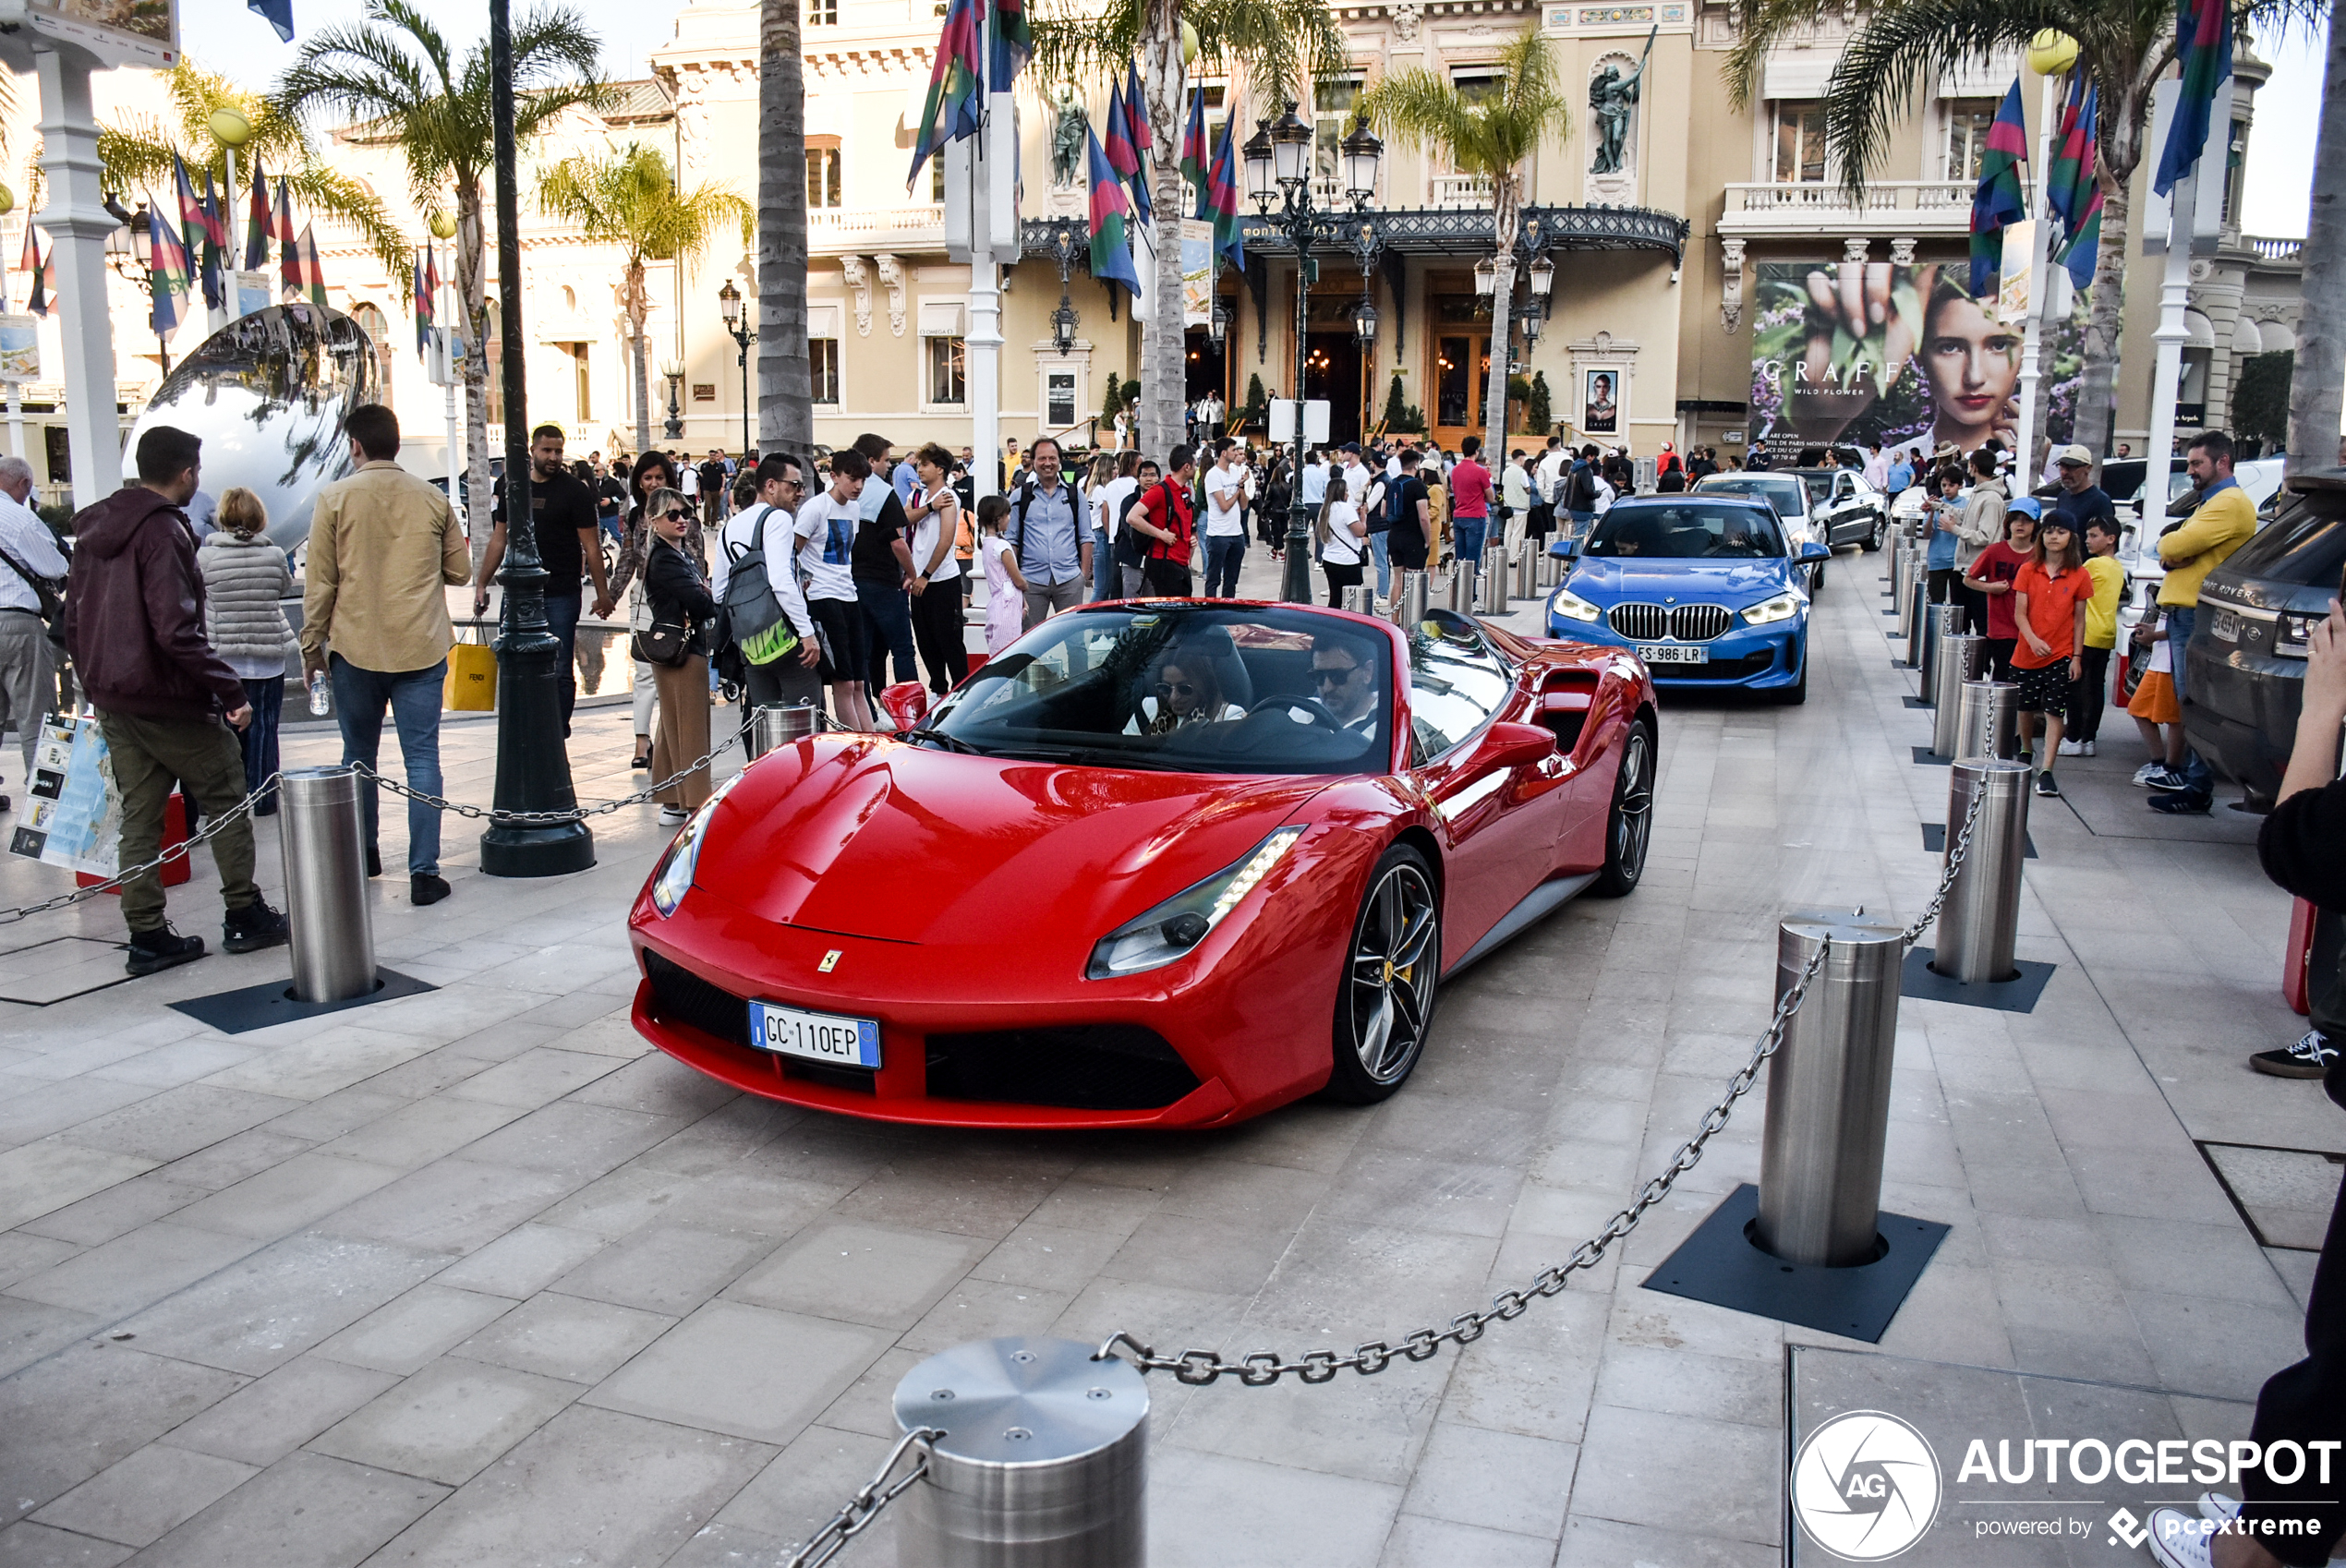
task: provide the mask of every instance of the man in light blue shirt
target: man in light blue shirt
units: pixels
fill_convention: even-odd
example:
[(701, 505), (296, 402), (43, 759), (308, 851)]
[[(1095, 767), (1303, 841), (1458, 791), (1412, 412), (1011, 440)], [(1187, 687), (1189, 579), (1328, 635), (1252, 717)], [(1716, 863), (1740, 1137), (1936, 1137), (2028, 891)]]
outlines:
[(1028, 450), (1034, 476), (1011, 495), (1012, 511), (1005, 531), (1027, 584), (1023, 626), (1029, 631), (1054, 613), (1077, 607), (1091, 575), (1093, 543), (1082, 501), (1073, 486), (1062, 478), (1059, 444), (1051, 437), (1037, 437)]
[(1895, 497), (1913, 486), (1916, 475), (1910, 453), (1901, 451), (1889, 468), (1884, 488), (1891, 496)]
[(1313, 448), (1300, 475), (1300, 501), (1305, 506), (1315, 509), (1323, 504), (1330, 471), (1324, 448)]

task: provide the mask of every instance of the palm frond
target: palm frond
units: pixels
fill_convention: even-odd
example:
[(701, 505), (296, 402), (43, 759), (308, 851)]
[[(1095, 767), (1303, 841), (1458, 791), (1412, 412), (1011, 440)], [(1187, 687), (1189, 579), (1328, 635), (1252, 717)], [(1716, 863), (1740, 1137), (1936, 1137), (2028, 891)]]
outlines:
[(1444, 73), (1418, 66), (1392, 74), (1375, 84), (1361, 99), (1361, 109), (1386, 137), (1409, 145), (1441, 149), (1459, 171), (1504, 181), (1545, 140), (1569, 134), (1572, 106), (1557, 86), (1554, 58), (1546, 40), (1533, 29), (1511, 41), (1500, 54), (1503, 90), (1493, 97), (1473, 100)]

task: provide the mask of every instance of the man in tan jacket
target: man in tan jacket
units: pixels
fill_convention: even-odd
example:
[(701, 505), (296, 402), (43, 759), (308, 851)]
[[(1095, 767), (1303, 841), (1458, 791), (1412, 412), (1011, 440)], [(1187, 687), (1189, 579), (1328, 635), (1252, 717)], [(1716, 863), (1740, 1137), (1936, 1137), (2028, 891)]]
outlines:
[[(320, 491), (308, 540), (301, 647), (306, 681), (329, 677), (346, 763), (375, 767), (386, 706), (397, 730), (407, 786), (419, 793), (438, 796), (442, 787), (438, 737), (448, 651), (453, 637), (442, 585), (464, 585), (471, 578), (468, 546), (442, 493), (396, 464), (400, 436), (395, 414), (381, 404), (354, 408), (345, 424), (357, 472)], [(413, 799), (408, 802), (410, 897), (417, 905), (435, 904), (451, 891), (439, 874), (440, 816), (437, 810)], [(369, 874), (380, 874), (378, 790), (370, 787), (364, 795)]]

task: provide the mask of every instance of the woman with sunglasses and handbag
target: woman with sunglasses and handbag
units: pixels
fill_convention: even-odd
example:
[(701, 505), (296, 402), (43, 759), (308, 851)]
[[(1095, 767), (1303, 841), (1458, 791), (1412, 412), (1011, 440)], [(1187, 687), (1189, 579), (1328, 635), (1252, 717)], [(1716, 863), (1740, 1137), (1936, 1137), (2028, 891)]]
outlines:
[(658, 693), (658, 718), (650, 753), (651, 774), (664, 784), (657, 792), (662, 826), (680, 825), (711, 795), (711, 785), (706, 762), (683, 778), (671, 777), (709, 752), (711, 710), (705, 629), (718, 610), (707, 579), (683, 546), (696, 525), (696, 510), (680, 491), (664, 488), (650, 494), (645, 508), (651, 532), (642, 580), (650, 624), (633, 635), (635, 657), (650, 666)]

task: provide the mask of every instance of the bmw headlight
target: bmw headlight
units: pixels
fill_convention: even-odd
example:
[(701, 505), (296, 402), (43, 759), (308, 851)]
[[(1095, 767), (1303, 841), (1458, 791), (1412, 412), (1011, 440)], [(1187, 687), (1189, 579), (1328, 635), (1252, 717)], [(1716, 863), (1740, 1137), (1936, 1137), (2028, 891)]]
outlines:
[(745, 774), (737, 774), (718, 787), (707, 802), (690, 819), (674, 838), (657, 867), (651, 885), (651, 899), (656, 909), (663, 918), (672, 915), (693, 883), (699, 849), (708, 823), (723, 797)]
[(1745, 608), (1739, 612), (1747, 624), (1758, 626), (1789, 620), (1799, 612), (1802, 601), (1795, 593), (1786, 592)]
[(1552, 598), (1551, 608), (1554, 613), (1566, 620), (1592, 623), (1602, 623), (1605, 616), (1601, 609), (1569, 591), (1568, 587), (1559, 585)]
[(1300, 825), (1278, 828), (1240, 861), (1175, 896), (1102, 938), (1095, 946), (1086, 971), (1087, 979), (1115, 978), (1167, 965), (1192, 951), (1280, 861), (1304, 831)]

